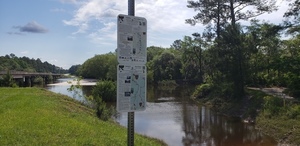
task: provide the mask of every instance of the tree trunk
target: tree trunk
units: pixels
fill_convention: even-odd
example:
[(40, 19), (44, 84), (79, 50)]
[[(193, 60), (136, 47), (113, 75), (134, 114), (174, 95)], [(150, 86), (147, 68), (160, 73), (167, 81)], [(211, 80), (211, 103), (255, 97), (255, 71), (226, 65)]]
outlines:
[(233, 3), (234, 5), (234, 0), (230, 0), (230, 11), (231, 23), (234, 28), (236, 22), (235, 18), (234, 7)]

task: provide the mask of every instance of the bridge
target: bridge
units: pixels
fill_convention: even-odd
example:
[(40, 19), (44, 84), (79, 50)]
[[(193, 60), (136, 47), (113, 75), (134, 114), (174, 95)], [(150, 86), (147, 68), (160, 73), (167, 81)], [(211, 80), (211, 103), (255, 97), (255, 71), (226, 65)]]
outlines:
[[(63, 75), (61, 74), (45, 73), (33, 72), (16, 71), (9, 71), (9, 72), (13, 77), (15, 79), (21, 79), (19, 78), (23, 79), (25, 77), (36, 77), (34, 76), (48, 77), (46, 76), (59, 77)], [(7, 73), (7, 71), (0, 71), (0, 76), (8, 74)]]
[[(9, 71), (10, 75), (14, 78), (14, 80), (19, 82), (19, 86), (21, 84), (24, 86), (30, 86), (32, 85), (32, 81), (37, 77), (42, 77), (44, 81), (44, 82), (48, 82), (50, 79), (51, 77), (51, 80), (59, 78), (63, 75), (62, 74), (46, 73), (32, 72), (16, 71)], [(7, 71), (0, 71), (0, 77), (7, 74)]]

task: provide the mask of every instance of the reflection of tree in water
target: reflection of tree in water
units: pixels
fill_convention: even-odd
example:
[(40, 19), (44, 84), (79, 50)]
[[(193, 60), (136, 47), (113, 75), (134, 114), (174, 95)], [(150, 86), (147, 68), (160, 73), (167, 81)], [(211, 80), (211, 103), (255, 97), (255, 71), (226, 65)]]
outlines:
[(189, 94), (190, 96), (192, 92), (193, 92), (195, 87), (193, 86), (185, 85), (187, 86), (177, 86), (176, 88), (172, 89), (164, 89), (157, 86), (148, 85), (147, 88), (147, 101), (149, 102), (153, 102), (159, 98), (164, 97), (174, 97), (176, 101), (181, 100), (187, 100), (183, 98), (189, 98)]
[(83, 95), (88, 96), (92, 95), (92, 90), (93, 86), (82, 86), (82, 89)]
[(188, 146), (191, 145), (199, 145), (216, 146), (214, 145), (220, 146), (249, 145), (274, 145), (277, 144), (273, 141), (268, 141), (268, 138), (265, 138), (261, 133), (254, 129), (254, 126), (244, 124), (236, 120), (231, 120), (228, 118), (220, 116), (213, 112), (203, 107), (192, 106), (188, 104), (183, 104), (183, 108), (182, 112), (183, 116), (183, 131), (185, 132), (185, 136), (182, 139), (183, 144)]

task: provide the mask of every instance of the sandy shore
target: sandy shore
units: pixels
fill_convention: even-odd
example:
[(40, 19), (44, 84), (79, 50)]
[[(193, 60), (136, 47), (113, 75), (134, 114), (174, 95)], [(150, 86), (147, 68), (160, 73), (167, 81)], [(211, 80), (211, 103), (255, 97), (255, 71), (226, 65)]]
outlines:
[[(96, 85), (96, 81), (98, 80), (92, 79), (83, 79), (81, 80), (80, 81), (80, 85), (85, 86), (91, 86)], [(77, 81), (72, 80), (68, 81), (59, 83), (51, 84), (47, 84), (50, 86), (64, 86), (77, 85)]]

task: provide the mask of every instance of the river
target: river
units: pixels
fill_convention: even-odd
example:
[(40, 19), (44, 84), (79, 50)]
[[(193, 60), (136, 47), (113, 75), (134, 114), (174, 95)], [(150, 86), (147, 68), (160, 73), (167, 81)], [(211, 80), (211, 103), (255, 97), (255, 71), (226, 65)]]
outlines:
[[(135, 132), (145, 135), (163, 140), (170, 146), (180, 146), (184, 145), (188, 146), (192, 145), (215, 146), (244, 146), (242, 145), (253, 146), (257, 145), (266, 146), (274, 146), (278, 145), (275, 140), (255, 129), (254, 125), (242, 123), (239, 119), (229, 118), (218, 114), (203, 106), (199, 106), (190, 100), (189, 96), (193, 89), (191, 86), (180, 86), (172, 90), (165, 90), (149, 86), (147, 90), (147, 101), (146, 110), (141, 112), (135, 112)], [(67, 95), (73, 97), (71, 93), (67, 91), (68, 86), (53, 86), (46, 86), (51, 91)], [(121, 113), (114, 119), (121, 125), (125, 127), (127, 126), (127, 113)], [(83, 94), (89, 94), (91, 86), (84, 86), (83, 90)], [(63, 82), (70, 79), (60, 79), (60, 82)], [(86, 99), (76, 99), (83, 101)]]

